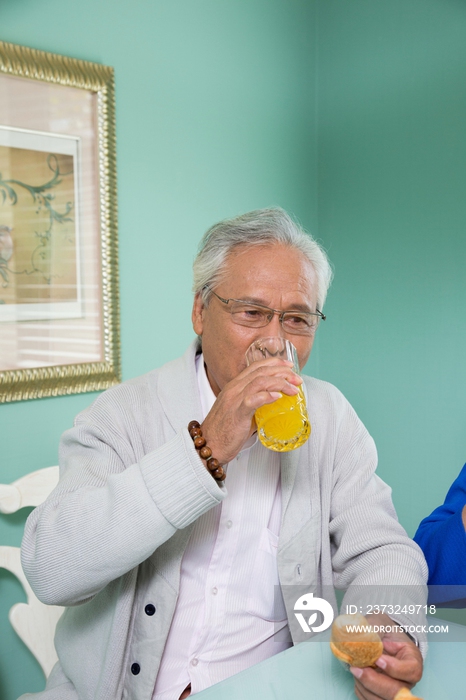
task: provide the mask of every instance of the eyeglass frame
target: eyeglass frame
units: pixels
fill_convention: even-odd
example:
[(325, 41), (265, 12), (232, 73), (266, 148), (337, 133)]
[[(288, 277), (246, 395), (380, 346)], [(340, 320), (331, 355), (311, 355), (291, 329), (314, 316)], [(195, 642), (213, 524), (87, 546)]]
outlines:
[[(254, 327), (258, 328), (265, 327), (271, 322), (274, 315), (278, 313), (280, 325), (283, 327), (283, 322), (285, 314), (295, 313), (298, 314), (303, 314), (309, 316), (317, 316), (318, 320), (315, 327), (311, 330), (316, 330), (320, 320), (325, 321), (327, 317), (318, 309), (314, 312), (310, 312), (294, 310), (288, 310), (282, 311), (273, 309), (259, 303), (246, 301), (248, 300), (231, 298), (226, 299), (220, 296), (207, 284), (203, 286), (203, 290), (207, 289), (224, 304), (228, 305), (230, 301), (253, 306), (271, 312), (271, 316), (267, 323), (263, 326), (251, 326), (239, 323), (235, 323), (244, 327)], [(308, 334), (297, 333), (293, 333), (293, 331), (287, 331), (293, 335), (306, 335)], [(233, 316), (233, 314), (230, 310), (230, 315)]]

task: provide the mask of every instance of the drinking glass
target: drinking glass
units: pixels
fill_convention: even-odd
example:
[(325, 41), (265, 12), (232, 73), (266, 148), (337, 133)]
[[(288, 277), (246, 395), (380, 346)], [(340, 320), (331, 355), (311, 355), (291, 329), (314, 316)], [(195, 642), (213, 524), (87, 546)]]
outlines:
[[(311, 430), (302, 384), (298, 388), (298, 394), (292, 396), (284, 394), (278, 399), (257, 409), (255, 415), (259, 440), (267, 448), (281, 452), (294, 450), (304, 444), (309, 437)], [(255, 361), (276, 357), (293, 362), (293, 371), (300, 375), (296, 349), (289, 340), (278, 337), (269, 337), (256, 340), (248, 349), (246, 355), (247, 364), (251, 365)]]

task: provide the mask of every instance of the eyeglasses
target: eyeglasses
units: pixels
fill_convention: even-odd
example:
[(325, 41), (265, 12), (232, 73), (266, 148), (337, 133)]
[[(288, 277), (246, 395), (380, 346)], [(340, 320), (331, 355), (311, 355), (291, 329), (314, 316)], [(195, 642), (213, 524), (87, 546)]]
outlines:
[(205, 285), (204, 289), (208, 289), (212, 294), (224, 304), (227, 305), (233, 322), (238, 325), (255, 328), (263, 327), (269, 324), (275, 314), (279, 314), (279, 321), (286, 332), (297, 335), (305, 335), (309, 336), (314, 334), (321, 319), (325, 320), (326, 316), (316, 308), (316, 312), (286, 311), (275, 310), (264, 305), (251, 303), (244, 300), (232, 299), (233, 298), (225, 299), (221, 297), (211, 289), (209, 285)]

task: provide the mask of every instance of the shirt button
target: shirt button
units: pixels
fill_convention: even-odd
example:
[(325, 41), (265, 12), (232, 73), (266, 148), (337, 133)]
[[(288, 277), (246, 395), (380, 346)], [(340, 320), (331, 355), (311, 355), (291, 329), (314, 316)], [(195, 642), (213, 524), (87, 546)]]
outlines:
[(213, 587), (212, 589), (212, 593), (213, 595), (217, 595), (218, 591), (217, 587)]
[(193, 666), (197, 666), (198, 664), (198, 660), (199, 659), (196, 658), (192, 659), (191, 664)]
[(140, 665), (137, 663), (133, 663), (131, 666), (131, 673), (134, 675), (138, 675), (140, 672)]
[(229, 530), (231, 528), (233, 523), (231, 522), (233, 521), (229, 520), (226, 522), (226, 526)]
[(147, 604), (145, 607), (145, 613), (149, 616), (151, 616), (155, 614), (156, 610), (155, 606), (152, 604)]

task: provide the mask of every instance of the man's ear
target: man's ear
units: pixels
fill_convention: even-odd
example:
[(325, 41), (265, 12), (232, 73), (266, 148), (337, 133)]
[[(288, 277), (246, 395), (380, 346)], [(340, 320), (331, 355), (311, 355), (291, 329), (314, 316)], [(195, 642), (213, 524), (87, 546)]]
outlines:
[(203, 318), (204, 304), (200, 293), (197, 293), (194, 299), (193, 307), (192, 312), (192, 323), (194, 331), (197, 335), (202, 336), (203, 328)]

